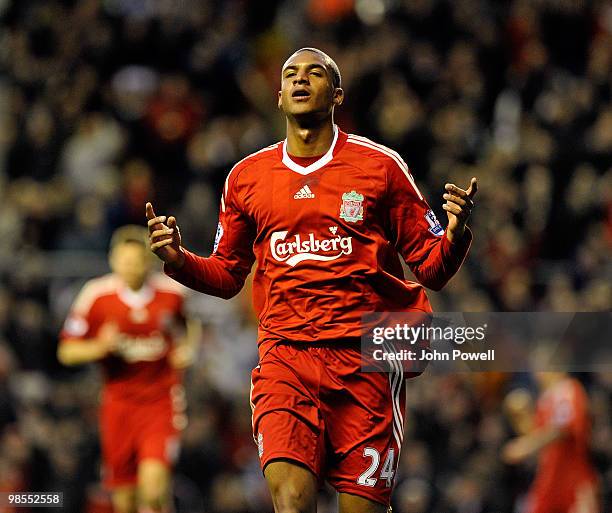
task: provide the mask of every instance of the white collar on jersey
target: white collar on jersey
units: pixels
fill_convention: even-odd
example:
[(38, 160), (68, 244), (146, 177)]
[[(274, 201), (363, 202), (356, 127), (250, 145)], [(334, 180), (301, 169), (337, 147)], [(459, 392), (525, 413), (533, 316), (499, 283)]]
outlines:
[(287, 152), (287, 139), (284, 140), (283, 145), (283, 157), (282, 161), (285, 166), (294, 171), (302, 175), (307, 175), (321, 168), (327, 164), (332, 160), (334, 151), (338, 138), (339, 131), (337, 125), (333, 124), (333, 130), (334, 134), (331, 146), (325, 154), (318, 160), (306, 167), (299, 165), (290, 158)]
[(145, 307), (153, 298), (155, 294), (153, 287), (145, 283), (138, 291), (134, 291), (128, 287), (122, 284), (118, 284), (117, 295), (122, 302), (133, 309), (140, 309)]

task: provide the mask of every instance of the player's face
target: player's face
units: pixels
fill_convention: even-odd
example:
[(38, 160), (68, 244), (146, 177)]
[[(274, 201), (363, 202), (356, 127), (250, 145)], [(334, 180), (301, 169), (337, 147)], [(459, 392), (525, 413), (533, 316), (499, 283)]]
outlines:
[(332, 79), (324, 61), (318, 54), (306, 50), (290, 58), (283, 67), (281, 77), (281, 89), (278, 94), (278, 106), (288, 117), (324, 119), (331, 114), (334, 106), (342, 104), (343, 96), (342, 88), (334, 88)]
[(143, 245), (137, 243), (129, 242), (117, 245), (111, 252), (110, 257), (110, 265), (113, 272), (130, 288), (136, 290), (142, 286), (150, 269), (151, 261), (147, 248)]

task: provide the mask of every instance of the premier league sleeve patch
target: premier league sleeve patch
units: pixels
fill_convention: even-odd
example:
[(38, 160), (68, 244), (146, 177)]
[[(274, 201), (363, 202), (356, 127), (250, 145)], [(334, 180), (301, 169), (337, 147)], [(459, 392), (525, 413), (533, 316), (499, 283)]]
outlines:
[(224, 232), (224, 230), (221, 221), (219, 221), (215, 237), (214, 245), (213, 249), (213, 253), (216, 253), (219, 244), (223, 236)]
[(444, 234), (444, 230), (437, 218), (434, 212), (430, 208), (425, 214), (425, 218), (429, 226), (429, 231), (433, 234), (437, 236), (441, 236)]

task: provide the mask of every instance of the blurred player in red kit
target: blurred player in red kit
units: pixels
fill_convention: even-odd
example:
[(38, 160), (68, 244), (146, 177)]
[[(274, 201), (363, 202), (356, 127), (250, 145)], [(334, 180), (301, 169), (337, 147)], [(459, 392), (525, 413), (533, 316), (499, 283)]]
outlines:
[[(263, 149), (238, 162), (229, 173), (222, 192), (219, 223), (213, 254), (205, 259), (183, 248), (175, 217), (156, 216), (152, 204), (146, 206), (151, 248), (165, 263), (165, 272), (184, 285), (208, 294), (229, 298), (239, 292), (254, 262), (253, 301), (259, 320), (259, 364), (252, 372), (253, 433), (276, 513), (315, 512), (318, 487), (324, 479), (336, 489), (341, 513), (384, 512), (388, 509), (403, 435), (405, 379), (401, 368), (392, 374), (360, 372), (361, 314), (377, 311), (432, 311), (423, 286), (438, 290), (458, 271), (473, 239), (466, 225), (477, 186), (474, 178), (467, 191), (448, 183), (443, 197), (450, 222), (445, 232), (419, 190), (400, 155), (367, 139), (342, 132), (333, 122), (334, 110), (344, 99), (339, 68), (327, 54), (313, 48), (297, 50), (283, 65), (278, 104), (287, 122), (287, 139)], [(421, 284), (405, 280), (398, 253), (404, 258)]]
[(516, 464), (538, 454), (537, 472), (528, 497), (525, 513), (597, 513), (601, 511), (597, 493), (597, 477), (589, 455), (590, 425), (587, 394), (579, 381), (562, 372), (537, 372), (536, 377), (541, 390), (534, 413), (528, 392), (519, 389), (510, 393), (505, 401), (505, 409), (514, 428), (521, 436), (509, 442), (504, 448), (502, 456), (506, 463)]
[(65, 365), (76, 365), (99, 360), (105, 373), (100, 423), (104, 483), (111, 489), (114, 509), (118, 513), (134, 513), (138, 511), (168, 511), (170, 507), (170, 469), (178, 454), (179, 432), (185, 423), (184, 396), (180, 382), (180, 371), (191, 362), (199, 326), (183, 316), (185, 289), (162, 274), (150, 272), (152, 261), (148, 247), (146, 230), (138, 226), (125, 226), (117, 230), (112, 237), (109, 258), (112, 273), (87, 282), (76, 298), (62, 330), (57, 358)]

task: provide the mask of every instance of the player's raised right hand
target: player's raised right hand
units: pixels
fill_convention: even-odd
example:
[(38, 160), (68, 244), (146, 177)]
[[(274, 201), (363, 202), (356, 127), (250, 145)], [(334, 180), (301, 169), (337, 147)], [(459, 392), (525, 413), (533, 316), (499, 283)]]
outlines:
[(151, 251), (157, 255), (163, 262), (175, 269), (180, 269), (184, 263), (184, 254), (181, 248), (181, 240), (180, 231), (177, 225), (176, 220), (173, 216), (168, 217), (155, 215), (152, 204), (149, 201), (146, 205), (146, 215), (148, 223), (150, 246)]

